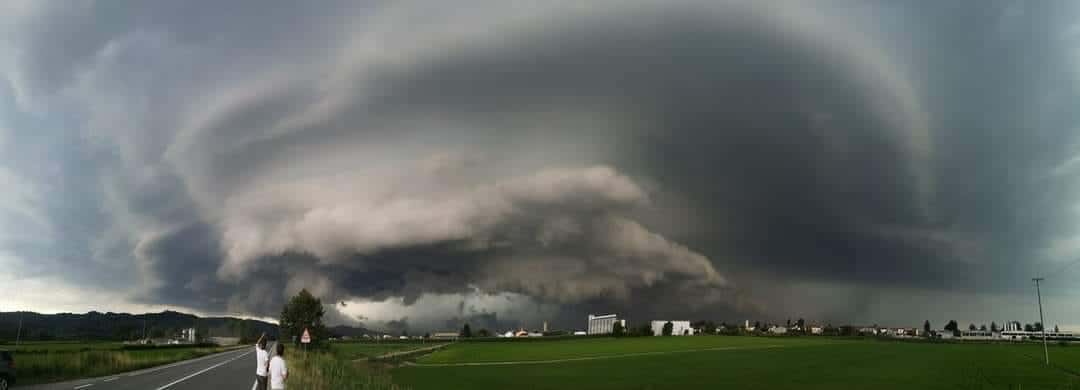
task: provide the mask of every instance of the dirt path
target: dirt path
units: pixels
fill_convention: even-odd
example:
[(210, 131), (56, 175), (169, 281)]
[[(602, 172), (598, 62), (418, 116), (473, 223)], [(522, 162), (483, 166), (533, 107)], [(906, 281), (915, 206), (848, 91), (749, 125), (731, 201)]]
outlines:
[[(428, 347), (408, 350), (397, 351), (384, 354), (370, 359), (371, 360), (381, 361), (386, 360), (392, 360), (395, 358), (403, 356), (410, 356), (416, 354), (421, 354), (437, 350), (449, 345), (449, 342)], [(360, 358), (356, 361), (366, 361), (370, 358)]]
[(721, 347), (685, 350), (665, 351), (646, 352), (584, 357), (571, 358), (547, 360), (534, 360), (512, 361), (488, 362), (446, 363), (425, 363), (405, 362), (404, 364), (408, 366), (425, 367), (449, 367), (472, 366), (490, 366), (513, 365), (542, 364), (549, 364), (580, 361), (612, 359), (631, 357), (685, 353), (709, 351), (719, 351), (757, 349), (782, 348), (785, 346), (779, 345), (767, 345), (763, 346), (743, 347)]

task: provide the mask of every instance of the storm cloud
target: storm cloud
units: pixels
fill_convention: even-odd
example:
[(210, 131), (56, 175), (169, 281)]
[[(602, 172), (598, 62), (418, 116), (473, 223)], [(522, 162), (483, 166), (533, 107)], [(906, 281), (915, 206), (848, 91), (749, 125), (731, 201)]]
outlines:
[[(963, 322), (1030, 316), (1023, 302), (1030, 277), (1065, 267), (1080, 251), (1077, 211), (1077, 69), (1080, 10), (1067, 2), (955, 2), (948, 5), (884, 2), (649, 1), (420, 3), (374, 2), (184, 4), (17, 2), (4, 5), (0, 47), (0, 183), (11, 190), (0, 196), (0, 261), (16, 280), (53, 280), (66, 288), (99, 292), (131, 305), (165, 305), (211, 313), (275, 316), (287, 296), (305, 287), (337, 308), (334, 321), (383, 321), (387, 328), (421, 331), (474, 320), (492, 327), (535, 326), (543, 319), (571, 328), (588, 312), (621, 312), (643, 321), (655, 316), (720, 319), (806, 317), (821, 321), (939, 321), (951, 311)], [(37, 302), (45, 310), (81, 310), (78, 302)], [(1063, 300), (1080, 292), (1060, 286), (1049, 298)], [(1061, 323), (1080, 323), (1080, 313), (1063, 312)], [(14, 304), (33, 309), (32, 297)]]

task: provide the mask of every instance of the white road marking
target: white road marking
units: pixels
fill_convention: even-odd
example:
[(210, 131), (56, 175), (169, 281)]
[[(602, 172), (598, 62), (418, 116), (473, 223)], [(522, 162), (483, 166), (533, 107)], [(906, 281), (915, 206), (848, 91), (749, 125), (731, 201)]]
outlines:
[(244, 353), (227, 360), (204, 369), (187, 376), (165, 385), (158, 388), (155, 390), (163, 390), (167, 389), (172, 386), (216, 368), (253, 353), (250, 351)]
[(119, 377), (113, 377), (105, 379), (104, 380), (103, 382), (109, 382), (114, 381), (119, 379)]
[(72, 389), (77, 390), (85, 388), (92, 386), (94, 385), (92, 384), (86, 384), (78, 386), (77, 386)]
[[(232, 350), (227, 350), (222, 352), (207, 355), (192, 359), (177, 362), (162, 366), (145, 369), (123, 374), (124, 377), (132, 377), (162, 370), (193, 363), (214, 358), (226, 353), (232, 352)], [(243, 348), (235, 348), (239, 350)]]

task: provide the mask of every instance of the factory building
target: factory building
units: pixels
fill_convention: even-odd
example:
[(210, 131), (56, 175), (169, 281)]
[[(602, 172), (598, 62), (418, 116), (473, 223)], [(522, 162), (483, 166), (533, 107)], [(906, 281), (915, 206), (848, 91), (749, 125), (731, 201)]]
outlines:
[(613, 332), (614, 323), (620, 323), (624, 329), (627, 329), (627, 324), (625, 319), (618, 319), (616, 314), (601, 315), (599, 316), (590, 314), (588, 317), (588, 326), (587, 331), (588, 335), (609, 334)]
[(664, 326), (667, 322), (671, 322), (673, 324), (672, 335), (680, 336), (683, 335), (694, 335), (694, 330), (690, 325), (690, 321), (668, 321), (660, 320), (658, 321), (652, 321), (651, 324), (652, 331), (655, 336), (659, 336), (663, 335), (663, 330)]

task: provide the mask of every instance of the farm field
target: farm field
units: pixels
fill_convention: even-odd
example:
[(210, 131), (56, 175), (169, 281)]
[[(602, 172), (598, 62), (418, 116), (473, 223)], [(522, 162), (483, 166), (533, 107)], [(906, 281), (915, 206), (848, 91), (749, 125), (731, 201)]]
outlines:
[(331, 345), (331, 351), (338, 359), (351, 360), (379, 356), (387, 353), (421, 348), (434, 344), (408, 343), (396, 343), (350, 342), (338, 342)]
[(141, 369), (199, 357), (225, 350), (225, 348), (204, 346), (196, 347), (169, 346), (157, 348), (137, 346), (132, 349), (125, 349), (123, 344), (111, 342), (33, 342), (21, 344), (16, 348), (12, 345), (0, 345), (0, 349), (13, 351), (17, 366), (20, 384), (28, 384), (52, 382), (80, 378), (94, 377)]
[(101, 341), (33, 341), (31, 342), (23, 342), (16, 346), (13, 344), (0, 344), (0, 349), (16, 352), (31, 352), (62, 351), (97, 350), (120, 350), (124, 344), (119, 342)]
[[(809, 337), (795, 338), (700, 336), (696, 337), (659, 337), (632, 339), (591, 339), (548, 342), (459, 343), (418, 360), (416, 365), (393, 369), (394, 382), (415, 389), (662, 389), (671, 388), (694, 389), (732, 388), (753, 389), (1019, 389), (1080, 389), (1080, 346), (1051, 346), (1051, 358), (1060, 367), (1050, 368), (1042, 365), (1042, 345), (976, 344), (954, 344), (818, 338)], [(464, 363), (480, 365), (445, 366)], [(714, 349), (687, 352), (692, 349)]]

